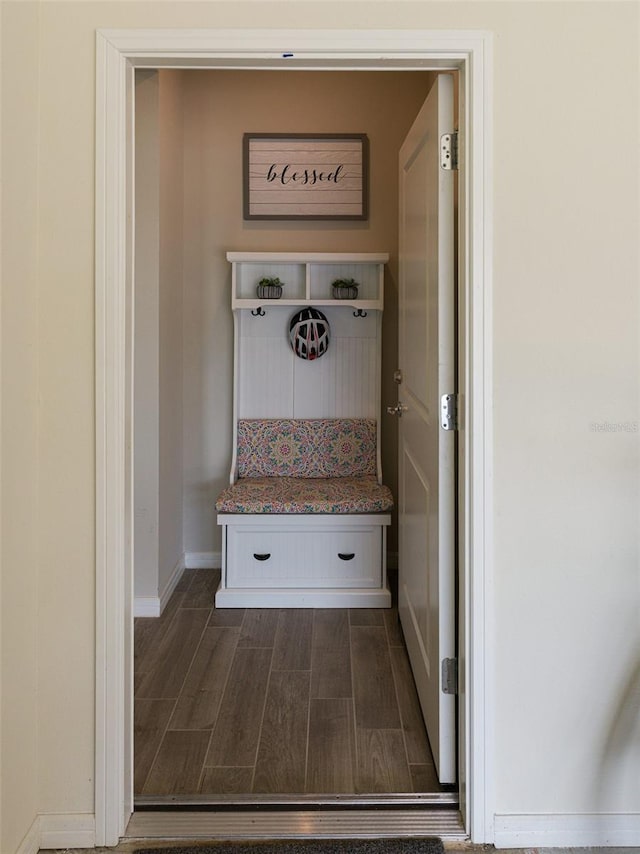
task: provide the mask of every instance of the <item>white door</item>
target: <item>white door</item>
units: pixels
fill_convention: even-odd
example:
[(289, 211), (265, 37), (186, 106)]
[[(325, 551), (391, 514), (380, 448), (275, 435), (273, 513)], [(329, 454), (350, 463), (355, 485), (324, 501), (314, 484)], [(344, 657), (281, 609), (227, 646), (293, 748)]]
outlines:
[(399, 402), (399, 612), (440, 783), (453, 783), (456, 779), (455, 695), (443, 693), (442, 668), (444, 659), (455, 658), (455, 434), (440, 427), (440, 396), (455, 391), (454, 278), (454, 174), (440, 167), (440, 137), (453, 131), (453, 81), (451, 75), (438, 76), (400, 151), (400, 181)]

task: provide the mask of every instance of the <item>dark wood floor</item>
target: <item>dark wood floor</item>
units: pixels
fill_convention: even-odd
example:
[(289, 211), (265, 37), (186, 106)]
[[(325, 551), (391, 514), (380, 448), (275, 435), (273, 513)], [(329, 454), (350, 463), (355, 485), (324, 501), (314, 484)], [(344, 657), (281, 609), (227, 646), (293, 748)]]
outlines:
[(213, 609), (219, 570), (187, 570), (161, 618), (135, 620), (135, 751), (134, 790), (137, 795), (202, 794), (304, 794), (440, 792), (395, 608), (387, 610), (341, 609)]

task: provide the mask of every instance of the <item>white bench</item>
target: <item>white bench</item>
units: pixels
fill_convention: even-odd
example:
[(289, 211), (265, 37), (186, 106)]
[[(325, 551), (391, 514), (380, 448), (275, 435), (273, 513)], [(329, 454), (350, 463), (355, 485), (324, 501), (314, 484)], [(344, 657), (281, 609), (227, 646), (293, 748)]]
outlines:
[(374, 419), (240, 419), (237, 430), (237, 478), (217, 499), (218, 524), (222, 526), (222, 580), (216, 595), (216, 607), (390, 607), (391, 601), (386, 579), (386, 532), (393, 503), (391, 492), (378, 479), (377, 427)]

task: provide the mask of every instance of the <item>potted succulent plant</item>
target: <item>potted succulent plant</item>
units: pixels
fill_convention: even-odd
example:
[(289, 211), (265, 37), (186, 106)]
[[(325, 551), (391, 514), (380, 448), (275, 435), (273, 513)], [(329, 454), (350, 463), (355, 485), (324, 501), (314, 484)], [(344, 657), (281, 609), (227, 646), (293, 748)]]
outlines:
[(356, 299), (358, 295), (358, 284), (353, 278), (340, 278), (332, 281), (332, 286), (333, 298), (338, 299)]
[(257, 287), (257, 297), (264, 299), (277, 299), (281, 298), (283, 284), (278, 277), (264, 277), (259, 280)]

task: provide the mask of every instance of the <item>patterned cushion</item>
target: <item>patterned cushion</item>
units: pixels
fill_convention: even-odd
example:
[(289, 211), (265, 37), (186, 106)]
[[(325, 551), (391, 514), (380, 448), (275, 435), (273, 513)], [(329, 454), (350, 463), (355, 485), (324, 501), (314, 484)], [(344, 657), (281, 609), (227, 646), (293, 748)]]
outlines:
[(306, 478), (375, 476), (377, 470), (376, 447), (376, 421), (369, 419), (260, 419), (256, 420), (239, 420), (237, 442), (238, 478), (275, 477), (299, 477)]
[(315, 478), (263, 477), (241, 479), (223, 491), (216, 502), (216, 510), (221, 513), (285, 514), (296, 513), (314, 514), (323, 513), (375, 513), (389, 511), (393, 505), (393, 497), (388, 487), (379, 484), (374, 477)]

